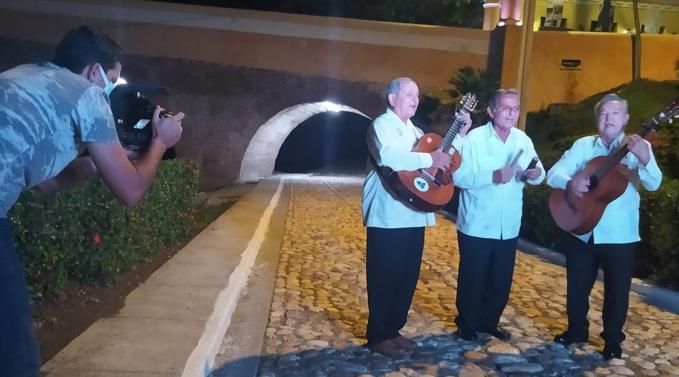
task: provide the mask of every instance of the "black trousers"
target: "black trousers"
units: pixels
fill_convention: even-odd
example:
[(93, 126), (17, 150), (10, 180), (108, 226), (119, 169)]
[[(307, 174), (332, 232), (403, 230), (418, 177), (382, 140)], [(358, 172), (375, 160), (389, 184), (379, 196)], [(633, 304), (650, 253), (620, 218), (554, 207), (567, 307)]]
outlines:
[(567, 269), (567, 296), (568, 334), (574, 337), (587, 337), (589, 325), (587, 318), (589, 307), (589, 295), (596, 279), (599, 266), (604, 272), (604, 299), (602, 315), (604, 331), (600, 334), (607, 343), (618, 344), (624, 340), (625, 336), (622, 330), (626, 319), (629, 300), (629, 294), (634, 266), (636, 247), (635, 243), (621, 244), (593, 244), (593, 236), (587, 244), (574, 237), (566, 255)]
[(40, 360), (37, 342), (34, 332), (28, 291), (24, 275), (23, 266), (12, 243), (8, 219), (4, 218), (0, 220), (0, 376), (25, 377), (35, 377), (39, 375)]
[(482, 238), (470, 236), (458, 231), (458, 241), (460, 254), (456, 304), (458, 312), (455, 322), (460, 330), (466, 332), (488, 331), (496, 328), (502, 313), (507, 304), (511, 287), (515, 260), (517, 238), (501, 240)]
[(424, 227), (391, 229), (367, 227), (366, 268), (369, 315), (366, 337), (368, 341), (368, 346), (376, 345), (386, 340), (399, 336), (399, 330), (405, 325), (419, 275), (424, 243)]

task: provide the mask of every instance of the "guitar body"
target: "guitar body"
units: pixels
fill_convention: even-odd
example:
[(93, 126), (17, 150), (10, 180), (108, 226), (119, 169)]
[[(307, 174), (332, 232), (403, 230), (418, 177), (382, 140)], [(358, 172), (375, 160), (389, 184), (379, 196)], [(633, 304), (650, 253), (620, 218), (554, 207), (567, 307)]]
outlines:
[[(593, 230), (600, 220), (608, 204), (622, 195), (628, 186), (627, 169), (624, 165), (618, 164), (609, 171), (598, 183), (581, 197), (575, 195), (565, 190), (555, 188), (551, 193), (549, 199), (549, 209), (553, 219), (562, 230), (576, 234), (584, 234)], [(588, 162), (583, 170), (576, 174), (573, 178), (592, 177), (607, 160), (607, 157), (601, 156), (595, 158)]]
[[(455, 149), (451, 163), (451, 170), (445, 174), (440, 170), (434, 168), (422, 169), (415, 171), (394, 171), (387, 175), (387, 180), (392, 193), (403, 203), (421, 211), (430, 212), (438, 210), (450, 201), (454, 191), (452, 179), (452, 173), (458, 169), (461, 163), (461, 156)], [(441, 143), (442, 137), (433, 133), (429, 133), (422, 136), (411, 151), (429, 153), (437, 149)]]

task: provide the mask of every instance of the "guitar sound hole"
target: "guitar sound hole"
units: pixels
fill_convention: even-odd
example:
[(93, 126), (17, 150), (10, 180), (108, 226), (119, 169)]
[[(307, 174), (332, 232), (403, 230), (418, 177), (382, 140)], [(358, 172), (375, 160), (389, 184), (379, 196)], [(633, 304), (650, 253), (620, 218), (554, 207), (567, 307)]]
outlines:
[(594, 176), (590, 176), (589, 179), (590, 180), (589, 189), (592, 190), (596, 188), (598, 184), (598, 180), (597, 176), (593, 175)]

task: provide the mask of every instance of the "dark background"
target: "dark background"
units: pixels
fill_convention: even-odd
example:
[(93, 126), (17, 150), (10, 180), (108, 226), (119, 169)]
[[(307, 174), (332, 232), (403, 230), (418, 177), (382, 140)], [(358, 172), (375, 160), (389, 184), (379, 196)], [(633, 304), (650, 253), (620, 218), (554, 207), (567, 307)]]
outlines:
[(208, 0), (155, 0), (164, 2), (214, 6), (312, 15), (340, 17), (405, 23), (424, 24), (459, 27), (482, 28), (483, 19), (482, 0), (373, 0), (369, 1), (359, 0)]

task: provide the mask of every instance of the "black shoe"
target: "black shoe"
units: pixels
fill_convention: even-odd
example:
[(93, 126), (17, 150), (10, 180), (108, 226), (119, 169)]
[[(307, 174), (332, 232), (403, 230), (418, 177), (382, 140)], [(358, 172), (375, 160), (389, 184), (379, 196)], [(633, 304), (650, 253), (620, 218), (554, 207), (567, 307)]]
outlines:
[(508, 332), (500, 329), (501, 328), (496, 327), (495, 328), (486, 330), (483, 331), (502, 341), (506, 341), (510, 340), (511, 336), (512, 335)]
[(464, 340), (469, 341), (477, 341), (478, 337), (478, 336), (477, 332), (466, 331), (459, 329), (455, 332), (456, 336)]
[(568, 345), (576, 343), (586, 343), (588, 340), (588, 336), (576, 337), (571, 336), (568, 332), (564, 332), (554, 337), (554, 342), (567, 346)]
[(616, 358), (620, 359), (622, 356), (622, 352), (620, 344), (616, 344), (608, 345), (610, 344), (605, 344), (602, 354), (605, 360), (607, 360), (607, 361), (611, 359)]

